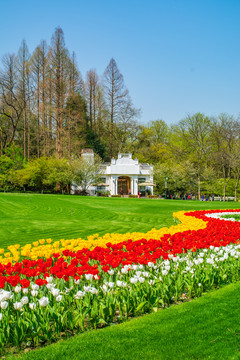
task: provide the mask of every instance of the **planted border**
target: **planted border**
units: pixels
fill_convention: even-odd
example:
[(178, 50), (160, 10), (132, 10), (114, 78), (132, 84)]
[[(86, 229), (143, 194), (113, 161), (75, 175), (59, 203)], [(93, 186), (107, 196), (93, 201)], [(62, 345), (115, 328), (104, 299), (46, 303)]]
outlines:
[[(55, 341), (61, 337), (80, 332), (90, 328), (95, 328), (123, 321), (130, 317), (157, 310), (171, 304), (198, 296), (211, 289), (239, 279), (240, 264), (239, 226), (239, 222), (223, 221), (218, 219), (219, 210), (214, 211), (198, 211), (182, 214), (190, 219), (193, 229), (176, 233), (177, 226), (159, 239), (149, 239), (129, 240), (116, 243), (106, 243), (104, 247), (97, 246), (78, 250), (65, 248), (62, 252), (55, 252), (49, 257), (43, 257), (40, 251), (37, 259), (28, 258), (15, 262), (14, 259), (0, 265), (0, 302), (1, 311), (0, 348), (15, 346), (19, 347), (34, 346)], [(11, 248), (14, 257), (14, 249), (19, 250), (15, 247)]]

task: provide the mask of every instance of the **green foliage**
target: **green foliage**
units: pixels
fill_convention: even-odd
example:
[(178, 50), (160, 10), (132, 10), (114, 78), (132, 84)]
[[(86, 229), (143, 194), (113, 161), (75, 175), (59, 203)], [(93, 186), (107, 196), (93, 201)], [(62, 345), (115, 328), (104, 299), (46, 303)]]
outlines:
[(93, 149), (95, 153), (99, 155), (103, 160), (105, 155), (106, 150), (104, 145), (97, 135), (93, 130), (88, 127), (87, 129), (86, 136), (86, 147), (89, 147)]
[(240, 221), (240, 215), (236, 214), (230, 214), (228, 215), (222, 215), (221, 218), (232, 219), (233, 217), (236, 221)]
[(138, 133), (137, 140), (134, 144), (133, 151), (135, 157), (139, 159), (140, 162), (146, 162), (152, 164), (158, 163), (159, 162), (163, 162), (168, 159), (170, 155), (168, 147), (169, 132), (167, 124), (162, 120), (157, 120), (149, 123), (148, 126), (140, 126), (140, 129)]
[(13, 183), (17, 186), (24, 187), (37, 191), (51, 190), (53, 191), (56, 186), (56, 183), (59, 183), (61, 191), (68, 184), (72, 182), (72, 174), (70, 166), (67, 160), (63, 159), (41, 157), (41, 158), (29, 161), (24, 168), (16, 171), (12, 174), (11, 179)]
[(15, 146), (12, 145), (6, 149), (4, 153), (0, 158), (0, 188), (3, 188), (4, 190), (8, 190), (12, 189), (11, 178), (11, 174), (18, 170), (22, 168), (25, 162), (23, 156), (22, 151), (19, 147)]
[(180, 194), (186, 192), (195, 192), (196, 188), (196, 178), (195, 173), (190, 163), (186, 161), (187, 162), (177, 163), (177, 164), (172, 161), (168, 161), (168, 162), (161, 164), (160, 163), (154, 166), (154, 180), (157, 186), (157, 193), (163, 194), (165, 190), (165, 176), (167, 179), (167, 187), (168, 191), (172, 194)]

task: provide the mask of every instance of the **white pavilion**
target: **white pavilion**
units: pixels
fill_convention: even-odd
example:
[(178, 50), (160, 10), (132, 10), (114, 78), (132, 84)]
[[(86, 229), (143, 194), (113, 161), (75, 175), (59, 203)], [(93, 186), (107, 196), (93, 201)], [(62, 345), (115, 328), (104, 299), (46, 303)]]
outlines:
[[(110, 163), (103, 163), (100, 170), (101, 172), (99, 183), (94, 186), (89, 187), (88, 191), (91, 195), (95, 195), (99, 191), (105, 192), (110, 191), (110, 196), (115, 195), (127, 195), (131, 194), (134, 195), (138, 195), (139, 191), (148, 192), (149, 194), (153, 194), (153, 166), (145, 163), (139, 163), (138, 159), (133, 159), (131, 153), (124, 154), (119, 152), (117, 159), (112, 159)], [(89, 159), (94, 157), (94, 153), (92, 149), (84, 149), (81, 155)]]

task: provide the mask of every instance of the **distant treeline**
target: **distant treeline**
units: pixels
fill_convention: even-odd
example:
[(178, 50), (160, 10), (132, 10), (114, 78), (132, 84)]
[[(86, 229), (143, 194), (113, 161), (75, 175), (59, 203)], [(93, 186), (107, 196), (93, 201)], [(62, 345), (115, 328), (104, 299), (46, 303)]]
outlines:
[[(63, 171), (50, 171), (51, 165), (60, 168), (76, 162), (80, 157), (82, 148), (90, 147), (104, 161), (108, 161), (119, 153), (131, 152), (140, 162), (154, 164), (155, 193), (165, 193), (165, 183), (169, 194), (193, 193), (200, 198), (201, 194), (232, 195), (237, 198), (240, 170), (240, 120), (228, 114), (222, 114), (215, 118), (211, 118), (201, 113), (191, 114), (177, 124), (169, 126), (162, 120), (151, 121), (146, 125), (140, 125), (138, 121), (140, 110), (135, 108), (115, 60), (111, 59), (102, 77), (98, 75), (94, 69), (90, 69), (83, 80), (77, 65), (74, 53), (70, 54), (65, 44), (63, 31), (59, 26), (53, 34), (50, 46), (43, 40), (30, 55), (25, 40), (23, 40), (18, 53), (4, 55), (0, 69), (0, 189), (29, 188), (38, 190), (43, 186), (52, 188), (59, 175), (62, 189), (69, 184), (73, 175), (64, 180)], [(43, 175), (44, 181), (30, 180), (34, 174), (34, 165), (48, 164), (51, 175), (48, 179)], [(63, 161), (62, 166), (58, 161)]]
[(13, 143), (21, 147), (23, 151), (24, 158), (30, 159), (34, 157), (55, 155), (59, 158), (69, 158), (73, 155), (79, 155), (83, 147), (91, 147), (103, 158), (108, 160), (117, 153), (128, 142), (128, 135), (132, 136), (137, 125), (136, 120), (140, 111), (134, 108), (123, 78), (114, 59), (111, 59), (104, 73), (100, 78), (94, 69), (89, 69), (84, 82), (78, 69), (74, 52), (70, 55), (65, 43), (62, 28), (57, 28), (52, 37), (50, 46), (43, 40), (31, 55), (24, 39), (17, 54), (8, 54), (3, 57), (0, 72), (0, 156)]

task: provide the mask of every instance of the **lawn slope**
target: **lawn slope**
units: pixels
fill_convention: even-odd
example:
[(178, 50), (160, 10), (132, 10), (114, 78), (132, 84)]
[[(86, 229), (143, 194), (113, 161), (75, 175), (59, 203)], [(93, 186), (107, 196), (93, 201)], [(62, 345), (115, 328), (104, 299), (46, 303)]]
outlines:
[(174, 220), (172, 215), (174, 211), (216, 208), (239, 208), (239, 203), (208, 202), (144, 199), (107, 198), (95, 197), (86, 197), (63, 195), (19, 194), (14, 194), (0, 193), (0, 247), (5, 247), (17, 243), (22, 244), (31, 243), (40, 239), (52, 238), (54, 240), (77, 238), (80, 237), (85, 238), (96, 233), (102, 235), (109, 232), (118, 233), (135, 232), (133, 231), (146, 232), (154, 228), (158, 229), (166, 226), (170, 226), (174, 224)]

